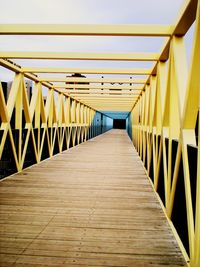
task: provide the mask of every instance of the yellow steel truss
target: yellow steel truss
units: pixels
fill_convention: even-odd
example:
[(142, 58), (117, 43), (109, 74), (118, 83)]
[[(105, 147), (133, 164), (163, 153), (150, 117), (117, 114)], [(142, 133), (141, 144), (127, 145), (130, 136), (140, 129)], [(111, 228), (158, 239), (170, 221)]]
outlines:
[[(65, 140), (67, 149), (68, 148), (71, 135), (73, 135), (73, 145), (75, 144), (75, 140), (77, 137), (78, 143), (86, 140), (88, 134), (88, 130), (91, 125), (95, 112), (93, 109), (59, 92), (57, 106), (55, 100), (55, 91), (49, 88), (47, 96), (45, 105), (44, 103), (44, 98), (42, 92), (42, 85), (40, 82), (36, 82), (34, 88), (30, 104), (28, 102), (27, 92), (25, 86), (24, 75), (21, 73), (16, 73), (6, 105), (1, 84), (0, 85), (0, 106), (1, 130), (3, 130), (3, 135), (0, 144), (0, 159), (2, 155), (7, 135), (9, 136), (16, 165), (18, 171), (22, 170), (26, 153), (28, 142), (31, 135), (34, 148), (35, 157), (38, 163), (40, 162), (45, 136), (47, 137), (49, 154), (51, 157), (53, 154), (56, 135), (58, 136), (59, 146), (59, 150), (61, 153)], [(10, 123), (14, 111), (15, 113), (15, 129), (19, 130), (18, 142), (17, 143), (17, 147), (13, 139), (12, 130)], [(25, 143), (22, 150), (22, 129), (27, 129), (25, 140)], [(25, 125), (22, 127), (22, 114), (24, 114), (25, 121)], [(38, 129), (37, 136), (34, 136), (33, 129)]]
[[(161, 167), (161, 157), (163, 157), (165, 201), (165, 211), (170, 220), (174, 206), (174, 199), (177, 187), (177, 181), (181, 157), (183, 161), (184, 181), (188, 232), (190, 256), (190, 265), (196, 267), (200, 265), (200, 174), (199, 170), (200, 162), (200, 142), (198, 141), (197, 174), (196, 195), (192, 196), (191, 183), (191, 175), (194, 175), (190, 172), (187, 145), (197, 146), (195, 134), (195, 127), (200, 107), (200, 78), (199, 74), (200, 64), (200, 3), (198, 1), (194, 41), (191, 65), (188, 76), (188, 70), (186, 62), (186, 54), (184, 44), (184, 37), (172, 36), (170, 44), (168, 68), (165, 62), (159, 62), (157, 66), (157, 73), (149, 78), (150, 84), (140, 96), (131, 113), (132, 121), (132, 134), (133, 142), (144, 163), (147, 167), (147, 171), (150, 176), (150, 166), (153, 162), (153, 184), (156, 191), (158, 190), (159, 175), (159, 171)], [(174, 168), (172, 168), (172, 140), (178, 140), (178, 144)], [(196, 217), (194, 222), (194, 207), (192, 201), (194, 196), (196, 199)], [(158, 141), (159, 135), (161, 139), (160, 144)], [(198, 140), (200, 133), (198, 129)], [(168, 144), (165, 143), (168, 138)]]
[[(63, 151), (64, 141), (68, 149), (71, 137), (73, 145), (87, 140), (96, 110), (119, 111), (131, 111), (130, 116), (133, 142), (150, 175), (152, 165), (153, 171), (153, 185), (156, 192), (161, 178), (159, 174), (162, 162), (164, 175), (163, 180), (165, 196), (164, 203), (164, 209), (171, 224), (172, 213), (174, 208), (180, 162), (183, 161), (184, 180), (190, 259), (190, 267), (200, 267), (200, 114), (199, 117), (196, 189), (196, 216), (194, 220), (194, 209), (192, 201), (191, 178), (187, 147), (189, 145), (197, 146), (195, 134), (195, 126), (200, 105), (200, 0), (186, 0), (173, 25), (0, 25), (0, 35), (49, 35), (122, 36), (143, 36), (166, 37), (159, 53), (100, 53), (20, 52), (0, 52), (0, 65), (16, 72), (7, 104), (4, 98), (2, 86), (0, 82), (0, 114), (1, 122), (0, 129), (3, 133), (0, 142), (0, 159), (3, 154), (6, 138), (10, 139), (13, 157), (18, 171), (23, 169), (29, 139), (32, 140), (36, 160), (40, 163), (45, 137), (47, 138), (49, 156), (53, 155), (56, 137), (58, 136), (59, 152)], [(20, 59), (18, 58), (29, 59), (99, 60), (147, 61), (153, 61), (153, 67), (148, 69), (114, 68), (58, 68), (22, 67), (12, 63), (9, 59)], [(43, 77), (42, 73), (55, 74), (66, 74), (74, 73), (89, 74), (138, 75), (146, 75), (148, 78), (109, 78)], [(195, 33), (191, 66), (188, 72), (184, 40), (184, 36), (196, 18)], [(25, 87), (25, 78), (31, 79), (35, 84), (30, 104)], [(13, 136), (11, 124), (13, 113), (15, 111), (15, 124), (14, 129), (18, 131), (18, 141), (16, 146)], [(173, 158), (172, 144), (175, 139), (178, 143), (173, 169)], [(49, 90), (45, 102), (42, 90), (43, 85)], [(23, 129), (26, 129), (25, 140), (22, 147)], [(68, 82), (89, 83), (84, 85), (78, 84), (74, 85), (68, 84)], [(184, 254), (188, 258), (179, 238), (177, 238)], [(22, 124), (22, 117), (25, 117), (25, 125)], [(38, 129), (35, 136), (33, 129)], [(58, 94), (57, 102), (54, 98)]]

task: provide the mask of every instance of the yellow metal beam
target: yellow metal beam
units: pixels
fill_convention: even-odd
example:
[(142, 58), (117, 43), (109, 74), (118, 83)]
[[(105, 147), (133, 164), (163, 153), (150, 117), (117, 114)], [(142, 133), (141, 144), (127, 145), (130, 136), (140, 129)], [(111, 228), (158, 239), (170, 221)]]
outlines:
[(125, 106), (123, 105), (130, 106), (131, 108), (131, 103), (125, 102), (126, 103), (122, 103), (111, 101), (107, 101), (106, 103), (102, 104), (101, 103), (99, 104), (98, 102), (92, 101), (94, 102), (89, 102), (85, 101), (84, 103), (90, 103), (90, 105), (97, 105), (103, 107), (106, 105), (111, 105), (109, 106), (114, 105)]
[[(113, 102), (111, 102), (103, 104), (99, 103), (101, 104), (95, 102), (91, 102), (90, 104), (89, 102), (90, 106), (96, 109), (96, 110), (100, 110), (98, 109), (101, 108), (105, 109), (106, 106), (111, 107), (109, 108), (114, 107), (116, 107), (114, 106), (119, 107), (126, 107), (131, 108), (131, 104), (129, 103), (122, 104)], [(84, 103), (87, 105), (89, 104), (86, 102)]]
[[(107, 108), (118, 107), (118, 108), (120, 107), (129, 108), (129, 109), (131, 108), (131, 104), (126, 104), (114, 103), (110, 102), (112, 103), (108, 103), (104, 105), (96, 103), (90, 103), (91, 106), (98, 110), (100, 109), (100, 108), (105, 110), (106, 108), (107, 106)], [(86, 101), (85, 103), (87, 103)]]
[[(90, 105), (93, 106), (95, 105), (99, 107), (100, 106), (101, 107), (105, 107), (103, 106), (109, 105), (110, 107), (113, 106), (126, 106), (131, 107), (131, 103), (124, 103), (112, 102), (108, 102), (104, 104), (96, 102), (89, 102)], [(84, 103), (88, 104), (88, 103), (86, 100)]]
[(106, 60), (117, 61), (157, 61), (159, 58), (159, 54), (155, 53), (96, 53), (90, 52), (86, 53), (76, 52), (18, 52), (6, 51), (4, 52), (0, 52), (0, 58), (15, 59), (42, 59), (63, 60), (103, 60), (108, 61)]
[(66, 90), (62, 92), (65, 92), (70, 95), (76, 96), (77, 95), (83, 95), (100, 94), (107, 94), (116, 95), (114, 94), (121, 95), (127, 94), (130, 95), (134, 95), (138, 96), (139, 94), (139, 93), (135, 91), (131, 91), (121, 90), (122, 91), (114, 90)]
[[(14, 64), (14, 63), (4, 59), (0, 59), (0, 65), (10, 70), (15, 72), (16, 73), (21, 73), (23, 72), (21, 66)], [(30, 73), (24, 73), (24, 76), (29, 79), (36, 82), (40, 82), (40, 80), (38, 76), (34, 74)], [(50, 89), (53, 89), (53, 86), (51, 83), (47, 82), (41, 82), (42, 85)], [(60, 93), (60, 90), (58, 89), (54, 89), (56, 92)], [(67, 96), (69, 96), (65, 93), (62, 93)], [(71, 96), (69, 97), (73, 99), (73, 97)]]
[(97, 111), (125, 111), (129, 112), (130, 111), (130, 107), (121, 107), (116, 105), (116, 106), (111, 107), (107, 106), (103, 107), (98, 107), (94, 106), (92, 107), (99, 110)]
[(120, 102), (112, 100), (107, 99), (106, 101), (105, 99), (105, 102), (100, 101), (98, 102), (97, 100), (91, 101), (85, 100), (81, 100), (88, 105), (99, 104), (97, 105), (103, 106), (107, 104), (114, 104), (125, 105), (129, 105), (131, 106), (134, 101), (132, 100), (133, 101), (128, 101)]
[(93, 103), (91, 102), (95, 103), (94, 102), (103, 104), (107, 102), (111, 103), (109, 102), (124, 103), (133, 103), (134, 99), (129, 99), (131, 100), (125, 99), (127, 100), (121, 100), (105, 98), (105, 99), (82, 99), (83, 101), (87, 101), (89, 103)]
[(103, 104), (103, 101), (109, 100), (113, 100), (121, 102), (126, 101), (131, 101), (129, 102), (136, 100), (137, 98), (138, 97), (130, 96), (123, 96), (109, 95), (97, 96), (93, 95), (95, 96), (90, 95), (92, 96), (88, 95), (90, 96), (81, 96), (75, 97), (75, 99), (79, 99), (79, 98), (81, 99), (90, 101), (95, 100), (101, 101)]
[(112, 111), (112, 110), (117, 111), (121, 111), (121, 109), (128, 110), (126, 111), (130, 110), (130, 107), (125, 106), (121, 106), (115, 105), (117, 106), (110, 106), (112, 107), (108, 106), (100, 107), (94, 105), (94, 108), (102, 111), (105, 110), (103, 111), (107, 110)]
[(176, 25), (174, 29), (173, 34), (174, 35), (182, 36), (185, 35), (195, 20), (196, 16), (197, 4), (198, 0), (185, 0), (185, 1), (175, 21), (174, 25)]
[(118, 90), (142, 90), (143, 88), (144, 87), (140, 85), (138, 86), (128, 86), (122, 85), (118, 86), (114, 85), (91, 85), (85, 84), (87, 85), (77, 84), (62, 84), (60, 85), (54, 85), (54, 88), (59, 88), (74, 89), (74, 92), (77, 89), (92, 89), (90, 90), (97, 89), (101, 89)]
[(130, 112), (130, 108), (122, 107), (114, 107), (116, 108), (112, 107), (114, 108), (108, 108), (104, 109), (102, 108), (97, 109), (102, 112), (105, 111), (109, 111), (124, 112)]
[(130, 99), (135, 98), (133, 99), (137, 98), (137, 96), (133, 97), (134, 96), (126, 94), (124, 95), (116, 95), (106, 94), (108, 95), (104, 94), (92, 94), (90, 95), (77, 95), (77, 97), (79, 97), (83, 99), (84, 98), (100, 98), (98, 97), (105, 98), (103, 97), (112, 98), (119, 98), (121, 99), (126, 98)]
[[(7, 60), (3, 59), (0, 58), (0, 65), (10, 70), (16, 72), (14, 73), (19, 73), (23, 72), (21, 66), (15, 64)], [(40, 82), (39, 78), (35, 75), (28, 73), (27, 73), (23, 75), (25, 76), (25, 77), (32, 80), (36, 82)], [(42, 84), (48, 88), (53, 88), (53, 85), (48, 82), (43, 81)]]
[(141, 69), (123, 68), (54, 68), (30, 67), (26, 67), (21, 70), (25, 73), (61, 73), (68, 74), (72, 73), (91, 74), (106, 74), (133, 75), (147, 75), (151, 74), (151, 69), (145, 69), (139, 68)]
[(84, 100), (84, 103), (88, 105), (88, 104), (92, 106), (92, 105), (96, 104), (103, 107), (104, 106), (108, 104), (111, 105), (111, 104), (114, 105), (127, 105), (131, 107), (132, 103), (133, 102), (124, 102), (120, 103), (122, 102), (109, 101), (109, 100), (104, 103), (96, 101), (91, 101), (91, 102)]
[(170, 36), (172, 33), (173, 27), (169, 25), (138, 25), (140, 24), (132, 25), (90, 25), (76, 24), (78, 25), (68, 24), (65, 25), (61, 24), (0, 24), (0, 34), (3, 35), (64, 35), (97, 36)]
[(125, 106), (130, 106), (131, 108), (131, 103), (125, 103), (111, 102), (104, 103), (103, 106), (101, 103), (95, 102), (90, 102), (91, 105), (96, 105), (104, 107), (106, 105), (113, 106), (111, 105)]
[[(172, 36), (175, 35), (182, 36), (186, 34), (188, 30), (191, 26), (195, 20), (196, 16), (197, 4), (198, 0), (185, 0), (181, 9), (176, 19), (174, 24), (175, 26), (174, 27)], [(171, 38), (167, 38), (169, 37), (165, 38), (163, 45), (160, 51), (160, 56), (159, 60), (161, 61), (165, 61), (168, 59), (169, 55), (169, 49)], [(157, 70), (157, 62), (156, 62), (153, 69), (151, 74), (154, 75), (156, 74)], [(149, 82), (149, 78), (147, 82), (148, 84)]]
[[(7, 68), (17, 73), (18, 73), (22, 72), (22, 68), (20, 66), (16, 65), (13, 63), (9, 61), (4, 59), (0, 59), (0, 65), (2, 65), (2, 66)], [(25, 76), (30, 79), (36, 82), (39, 82), (40, 80), (38, 76), (28, 73), (25, 73)], [(45, 83), (47, 82), (42, 82), (43, 85), (50, 88), (54, 87), (51, 85), (53, 84)], [(76, 99), (76, 100), (81, 102), (82, 103), (83, 103), (82, 100), (77, 98), (77, 95), (76, 98), (71, 96), (69, 97), (72, 99)], [(121, 96), (120, 97), (121, 100), (125, 98)], [(108, 95), (109, 99), (110, 99), (111, 95)], [(60, 92), (60, 90), (56, 90), (59, 92)], [(102, 94), (101, 97), (102, 99)], [(116, 95), (115, 98), (116, 100)], [(131, 99), (130, 97), (129, 99)]]
[(100, 104), (97, 100), (96, 102), (94, 101), (90, 101), (92, 102), (85, 101), (85, 103), (91, 103), (89, 104), (93, 105), (95, 104), (100, 106), (111, 105), (121, 105), (125, 106), (123, 105), (130, 106), (131, 106), (131, 102), (123, 102), (125, 103), (121, 102), (123, 103), (112, 101), (107, 100), (107, 102), (103, 103), (100, 102)]
[(108, 83), (115, 84), (113, 83), (124, 84), (145, 84), (147, 79), (129, 78), (131, 79), (119, 78), (79, 78), (73, 77), (61, 78), (55, 77), (57, 78), (50, 77), (52, 78), (46, 77), (41, 77), (40, 80), (42, 82), (68, 82), (85, 83)]

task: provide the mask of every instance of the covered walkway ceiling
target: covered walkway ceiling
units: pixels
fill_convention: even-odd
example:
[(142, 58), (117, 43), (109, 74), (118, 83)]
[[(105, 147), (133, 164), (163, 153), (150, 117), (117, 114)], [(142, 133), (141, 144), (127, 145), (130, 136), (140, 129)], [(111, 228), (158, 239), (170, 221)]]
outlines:
[[(56, 24), (52, 25), (44, 24), (2, 24), (0, 28), (0, 35), (43, 35), (45, 36), (50, 35), (53, 39), (56, 36), (102, 36), (114, 36), (126, 38), (133, 37), (140, 37), (142, 42), (143, 38), (164, 38), (161, 49), (155, 53), (141, 52), (116, 53), (94, 52), (66, 52), (54, 51), (50, 52), (38, 51), (34, 51), (34, 45), (31, 47), (32, 51), (21, 52), (19, 51), (0, 51), (0, 64), (3, 66), (15, 71), (23, 72), (27, 78), (30, 78), (36, 81), (41, 81), (44, 86), (51, 88), (66, 95), (68, 95), (97, 110), (104, 111), (115, 111), (130, 112), (141, 94), (149, 83), (150, 75), (155, 74), (158, 61), (167, 61), (169, 54), (169, 48), (170, 40), (173, 35), (180, 36), (185, 35), (195, 19), (197, 0), (186, 0), (176, 19), (169, 25), (85, 25), (62, 25)], [(127, 68), (119, 67), (109, 68), (105, 67), (101, 68), (69, 67), (71, 61), (83, 62), (94, 61), (111, 61), (120, 63), (124, 61), (137, 63), (142, 61), (146, 63), (150, 62), (151, 67)], [(55, 60), (66, 60), (66, 67), (54, 67)], [(83, 74), (86, 78), (69, 77), (73, 73)], [(41, 67), (41, 60), (49, 62), (48, 67)], [(25, 63), (21, 59), (30, 61), (19, 67), (20, 62)], [(39, 60), (37, 65), (31, 63), (35, 60)], [(69, 81), (76, 84), (67, 84)], [(116, 67), (121, 65), (116, 63)]]

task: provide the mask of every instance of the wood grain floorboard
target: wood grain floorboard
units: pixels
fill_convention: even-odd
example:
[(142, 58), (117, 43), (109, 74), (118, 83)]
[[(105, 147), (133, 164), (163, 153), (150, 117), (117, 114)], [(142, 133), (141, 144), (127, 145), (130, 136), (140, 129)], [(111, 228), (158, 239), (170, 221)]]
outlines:
[(157, 267), (166, 266), (172, 267), (187, 266), (157, 198), (146, 175), (141, 162), (126, 132), (122, 130), (112, 130), (104, 134), (31, 167), (21, 172), (7, 178), (0, 182), (0, 267), (19, 266), (115, 266)]

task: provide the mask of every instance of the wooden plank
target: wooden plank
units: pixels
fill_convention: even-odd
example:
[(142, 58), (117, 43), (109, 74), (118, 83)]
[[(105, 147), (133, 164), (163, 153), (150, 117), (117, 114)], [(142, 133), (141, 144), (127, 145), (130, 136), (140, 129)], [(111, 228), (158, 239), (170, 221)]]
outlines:
[(67, 266), (165, 266), (187, 266), (157, 198), (145, 173), (141, 162), (125, 131), (121, 130), (112, 130), (87, 142), (81, 144), (12, 176), (7, 178), (0, 182), (0, 265), (5, 266)]

